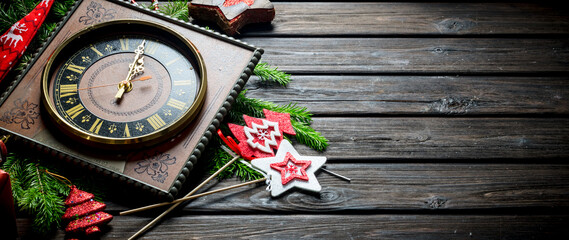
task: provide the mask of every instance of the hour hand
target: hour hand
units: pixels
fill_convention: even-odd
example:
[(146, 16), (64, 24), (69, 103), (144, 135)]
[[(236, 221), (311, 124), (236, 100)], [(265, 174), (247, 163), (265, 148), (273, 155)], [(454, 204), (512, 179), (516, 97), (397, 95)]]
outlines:
[(121, 99), (123, 94), (126, 92), (130, 92), (128, 91), (132, 90), (132, 84), (130, 81), (126, 81), (126, 80), (119, 83), (118, 90), (115, 96), (116, 99)]
[(121, 81), (118, 86), (118, 90), (115, 96), (116, 99), (121, 99), (124, 93), (132, 90), (132, 85), (131, 80), (137, 75), (144, 71), (144, 58), (143, 53), (144, 55), (145, 39), (137, 48), (134, 52), (136, 53), (134, 60), (129, 66), (129, 71), (125, 80)]

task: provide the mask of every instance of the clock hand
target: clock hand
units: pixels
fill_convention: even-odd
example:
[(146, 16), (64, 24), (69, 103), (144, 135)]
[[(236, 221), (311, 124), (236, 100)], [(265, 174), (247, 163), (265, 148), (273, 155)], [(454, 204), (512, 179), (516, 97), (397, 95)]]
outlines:
[[(88, 87), (77, 89), (78, 91), (82, 90), (86, 90), (96, 88), (106, 87), (111, 86), (116, 86), (116, 83), (112, 83), (114, 84), (109, 84), (96, 86)], [(131, 80), (130, 82), (140, 81), (144, 81), (152, 78), (152, 76), (142, 76), (144, 77), (139, 77), (141, 78)]]
[(123, 94), (132, 90), (132, 85), (131, 81), (133, 77), (137, 75), (139, 73), (143, 72), (144, 68), (143, 53), (144, 55), (145, 41), (147, 40), (143, 40), (142, 42), (137, 48), (137, 49), (133, 51), (136, 53), (133, 63), (129, 65), (129, 71), (126, 78), (118, 84), (118, 90), (115, 96), (116, 99), (121, 99)]

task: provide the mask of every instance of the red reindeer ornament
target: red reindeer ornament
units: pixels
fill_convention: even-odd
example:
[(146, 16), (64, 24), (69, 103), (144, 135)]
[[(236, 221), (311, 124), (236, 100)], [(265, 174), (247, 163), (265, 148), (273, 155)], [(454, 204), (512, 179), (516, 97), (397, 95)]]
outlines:
[(53, 0), (42, 0), (29, 14), (17, 22), (0, 37), (0, 82), (4, 79), (7, 74), (16, 64), (27, 48), (33, 38), (44, 21), (53, 3)]

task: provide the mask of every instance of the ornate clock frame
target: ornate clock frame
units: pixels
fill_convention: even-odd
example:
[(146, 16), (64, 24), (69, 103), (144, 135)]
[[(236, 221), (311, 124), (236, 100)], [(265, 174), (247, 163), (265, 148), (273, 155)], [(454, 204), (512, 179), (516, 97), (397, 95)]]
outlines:
[[(251, 75), (262, 54), (263, 50), (240, 41), (132, 4), (122, 0), (78, 0), (51, 36), (34, 54), (32, 60), (25, 70), (1, 89), (0, 104), (0, 132), (13, 135), (18, 140), (46, 150), (68, 162), (104, 175), (133, 187), (143, 190), (163, 199), (174, 199), (202, 153), (234, 101)], [(72, 141), (53, 127), (46, 116), (40, 100), (41, 93), (40, 86), (42, 74), (45, 64), (56, 47), (74, 33), (94, 24), (115, 19), (141, 19), (165, 25), (180, 33), (194, 44), (200, 52), (207, 68), (207, 90), (204, 104), (194, 121), (172, 139), (149, 148), (124, 151), (99, 151), (91, 149)]]

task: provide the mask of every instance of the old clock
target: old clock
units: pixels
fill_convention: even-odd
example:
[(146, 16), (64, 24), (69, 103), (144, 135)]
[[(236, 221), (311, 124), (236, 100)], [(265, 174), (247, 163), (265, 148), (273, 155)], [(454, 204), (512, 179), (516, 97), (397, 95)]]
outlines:
[(121, 149), (152, 145), (162, 141), (175, 134), (188, 125), (202, 106), (206, 91), (206, 69), (200, 53), (190, 41), (166, 26), (151, 22), (133, 19), (109, 21), (94, 25), (83, 30), (70, 37), (56, 49), (46, 64), (42, 78), (42, 102), (50, 118), (60, 130), (75, 139), (89, 145), (106, 148)]
[(28, 52), (33, 54), (25, 69), (0, 82), (0, 134), (13, 136), (11, 143), (24, 151), (34, 149), (46, 156), (51, 156), (86, 174), (100, 175), (119, 184), (126, 189), (140, 191), (165, 200), (173, 200), (192, 173), (194, 166), (207, 149), (208, 142), (215, 141), (216, 133), (252, 74), (263, 53), (263, 49), (192, 24), (148, 9), (125, 0), (77, 0), (47, 40)]

